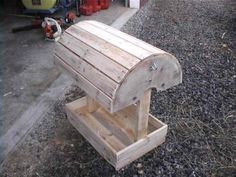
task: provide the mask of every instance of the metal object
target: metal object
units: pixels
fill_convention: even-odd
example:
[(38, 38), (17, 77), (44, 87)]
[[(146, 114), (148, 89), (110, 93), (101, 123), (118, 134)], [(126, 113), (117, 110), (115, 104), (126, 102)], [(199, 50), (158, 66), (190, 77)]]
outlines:
[(154, 63), (150, 66), (149, 70), (152, 71), (157, 70), (158, 69), (158, 65), (155, 63)]

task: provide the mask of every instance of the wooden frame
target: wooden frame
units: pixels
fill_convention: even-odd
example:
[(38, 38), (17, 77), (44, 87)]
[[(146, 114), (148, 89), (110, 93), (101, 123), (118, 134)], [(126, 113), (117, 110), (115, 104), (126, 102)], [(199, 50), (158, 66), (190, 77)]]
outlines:
[[(71, 123), (90, 143), (106, 160), (118, 170), (128, 164), (140, 157), (151, 150), (164, 142), (167, 131), (167, 125), (163, 123), (156, 118), (150, 114), (146, 118), (147, 108), (143, 113), (138, 105), (133, 105), (126, 108), (122, 110), (112, 114), (107, 111), (97, 103), (93, 100), (87, 97), (82, 98), (77, 100), (66, 105), (66, 110), (68, 118)], [(137, 131), (137, 120), (135, 116), (138, 109), (141, 123), (143, 117), (140, 115), (145, 114), (145, 123), (147, 120), (147, 127), (143, 126), (147, 131), (143, 133), (138, 132), (139, 136), (136, 135)], [(145, 95), (144, 100), (140, 101), (140, 106), (148, 102), (144, 101), (149, 99), (150, 91), (149, 90)], [(140, 123), (139, 128), (142, 127)]]
[(162, 91), (172, 87), (182, 82), (182, 72), (181, 67), (177, 59), (172, 55), (145, 42), (102, 23), (94, 21), (83, 21), (69, 27), (63, 34), (55, 49), (55, 63), (58, 67), (72, 75), (80, 88), (86, 92), (87, 96), (66, 105), (67, 114), (69, 119), (72, 124), (91, 144), (103, 157), (117, 169), (121, 168), (149, 151), (164, 142), (168, 126), (149, 114), (151, 89), (156, 87), (157, 91)]

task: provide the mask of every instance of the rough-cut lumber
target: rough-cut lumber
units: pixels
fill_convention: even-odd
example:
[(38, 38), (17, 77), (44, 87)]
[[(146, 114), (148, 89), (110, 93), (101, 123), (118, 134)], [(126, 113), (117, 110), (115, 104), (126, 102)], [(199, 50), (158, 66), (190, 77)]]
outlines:
[(165, 90), (182, 82), (182, 73), (180, 65), (177, 59), (172, 55), (164, 51), (131, 36), (99, 22), (91, 21), (83, 21), (68, 28), (64, 33), (56, 47), (55, 54), (55, 62), (58, 67), (72, 75), (75, 79), (80, 88), (86, 92), (87, 96), (66, 105), (66, 110), (71, 123), (91, 144), (103, 157), (117, 169), (119, 169), (138, 158), (152, 149), (164, 142), (168, 126), (149, 114), (151, 89), (155, 88), (159, 91)]
[(164, 142), (167, 131), (167, 125), (156, 119), (156, 118), (149, 114), (148, 128), (148, 132), (147, 136), (143, 138), (138, 141), (134, 142), (134, 137), (136, 117), (135, 116), (137, 107), (134, 105), (128, 107), (123, 110), (116, 113), (112, 114), (108, 112), (103, 108), (99, 104), (97, 109), (93, 112), (89, 111), (87, 102), (88, 98), (83, 97), (66, 105), (66, 110), (69, 120), (72, 124), (90, 143), (104, 158), (118, 170), (133, 161), (137, 159), (146, 153)]
[[(79, 76), (78, 84), (90, 97), (98, 102), (111, 113), (119, 111), (141, 99), (146, 90), (154, 88), (158, 91), (167, 89), (182, 82), (182, 73), (180, 65), (177, 59), (172, 55), (151, 45), (113, 28), (101, 23), (93, 21), (83, 21), (73, 25), (65, 31), (55, 50), (55, 58), (62, 67), (68, 71)], [(90, 89), (84, 88), (84, 84), (89, 85)]]
[(138, 101), (137, 106), (137, 113), (136, 130), (135, 134), (136, 136), (136, 141), (145, 137), (146, 137), (148, 130), (147, 131), (148, 125), (148, 121), (150, 105), (151, 89), (150, 89), (146, 91), (141, 99)]

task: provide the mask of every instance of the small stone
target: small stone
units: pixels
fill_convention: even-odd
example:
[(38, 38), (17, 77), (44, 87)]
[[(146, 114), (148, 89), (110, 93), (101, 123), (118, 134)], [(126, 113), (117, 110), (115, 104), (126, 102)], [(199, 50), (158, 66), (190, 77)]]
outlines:
[(144, 175), (144, 171), (142, 170), (138, 170), (138, 174), (142, 175), (143, 173)]
[(74, 144), (70, 144), (71, 147), (74, 147)]
[(141, 163), (138, 163), (136, 167), (139, 169), (143, 167)]

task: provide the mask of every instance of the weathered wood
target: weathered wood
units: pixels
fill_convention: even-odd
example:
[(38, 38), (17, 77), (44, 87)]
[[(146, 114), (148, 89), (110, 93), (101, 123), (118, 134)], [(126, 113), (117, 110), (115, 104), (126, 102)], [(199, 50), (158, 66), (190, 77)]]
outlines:
[(103, 73), (108, 77), (109, 77), (118, 83), (120, 82), (128, 71), (127, 69), (118, 64), (107, 57), (103, 55), (98, 51), (94, 50), (93, 48), (65, 32), (63, 35), (63, 36), (60, 41), (61, 44), (69, 49), (77, 55), (85, 60)]
[[(87, 103), (87, 97), (83, 97), (66, 105), (66, 111), (69, 119), (72, 124), (90, 143), (104, 158), (118, 170), (133, 161), (140, 157), (144, 154), (156, 147), (165, 141), (165, 137), (167, 132), (167, 125), (156, 119), (156, 118), (149, 114), (148, 124), (149, 134), (145, 137), (135, 142), (125, 142), (128, 140), (125, 138), (129, 137), (128, 132), (126, 125), (131, 128), (131, 123), (135, 124), (136, 119), (135, 114), (136, 109), (137, 111), (137, 106), (133, 105), (124, 110), (117, 113), (112, 114), (108, 112), (103, 108), (99, 104), (97, 110), (93, 112), (88, 111)], [(127, 136), (120, 136), (125, 134), (127, 132)], [(124, 118), (123, 115), (128, 115)], [(119, 131), (119, 126), (121, 128)], [(121, 121), (117, 121), (120, 119)], [(129, 116), (134, 115), (131, 117)]]
[(145, 137), (146, 137), (148, 128), (148, 123), (149, 111), (150, 105), (151, 89), (147, 90), (139, 101), (138, 100), (137, 107), (137, 117), (135, 133), (136, 137), (135, 140), (137, 141)]
[(73, 26), (67, 30), (67, 34), (68, 33), (76, 38), (89, 45), (104, 55), (110, 58), (110, 59), (123, 66), (127, 69), (130, 69), (136, 65), (140, 60), (136, 57), (120, 49), (104, 40), (98, 37), (97, 36), (97, 35), (92, 34), (85, 30), (76, 26)]
[[(111, 33), (111, 34), (119, 37), (130, 42), (131, 43), (137, 46), (153, 53), (160, 54), (166, 53), (166, 52), (151, 45), (141, 40), (136, 38), (121, 31), (117, 29), (110, 26), (105, 25), (96, 21), (89, 21), (91, 20), (87, 21), (86, 22), (98, 27), (107, 32)], [(142, 59), (141, 57), (140, 59)]]
[(68, 49), (61, 45), (59, 45), (56, 47), (55, 54), (56, 56), (66, 63), (77, 72), (81, 75), (83, 75), (87, 80), (95, 85), (98, 89), (102, 91), (110, 97), (114, 97), (113, 96), (118, 85), (116, 82), (111, 79), (112, 78), (107, 77), (103, 74), (97, 69), (92, 65), (88, 63), (80, 57), (78, 56)]
[(97, 110), (98, 109), (98, 105), (96, 101), (92, 98), (88, 96), (87, 97), (87, 102), (88, 112), (91, 113)]
[(124, 79), (117, 89), (114, 98), (112, 107), (114, 111), (123, 109), (131, 104), (133, 104), (140, 100), (145, 91), (151, 88), (155, 88), (159, 91), (168, 89), (176, 85), (182, 81), (182, 72), (180, 66), (178, 62), (175, 58), (170, 55), (166, 53), (167, 54), (161, 54), (152, 56), (146, 59), (141, 62), (131, 71), (129, 73)]
[(182, 82), (182, 73), (180, 65), (176, 58), (172, 55), (131, 36), (99, 22), (89, 21), (83, 21), (70, 27), (66, 30), (57, 44), (55, 52), (55, 63), (61, 68), (72, 75), (75, 79), (80, 88), (86, 92), (87, 96), (66, 105), (66, 110), (70, 121), (73, 125), (91, 144), (105, 159), (117, 169), (119, 169), (138, 158), (152, 149), (164, 142), (167, 131), (167, 125), (158, 120), (153, 116), (149, 114), (151, 89), (155, 88), (159, 91), (167, 89), (176, 85)]
[[(80, 80), (84, 78), (94, 89), (87, 89), (83, 87), (82, 89), (90, 96), (105, 107), (109, 112), (113, 113), (123, 109), (135, 103), (140, 100), (145, 91), (152, 88), (156, 88), (158, 91), (167, 89), (182, 82), (182, 73), (180, 65), (174, 56), (131, 36), (99, 22), (89, 21), (83, 21), (68, 28), (64, 33), (56, 48), (55, 55), (67, 65), (67, 70), (79, 74)], [(105, 95), (104, 100), (101, 95)], [(61, 67), (65, 67), (63, 63)]]
[(75, 25), (87, 31), (92, 34), (93, 34), (106, 41), (123, 50), (141, 59), (143, 59), (152, 55), (153, 53), (137, 46), (133, 44), (128, 41), (116, 36), (109, 33), (100, 28), (90, 24), (85, 21), (78, 23)]
[(59, 58), (57, 56), (53, 56), (55, 57), (55, 61), (54, 62), (60, 70), (68, 72), (71, 76), (72, 75), (77, 82), (79, 86), (82, 90), (84, 90), (88, 93), (89, 93), (88, 95), (94, 99), (95, 99), (100, 102), (103, 106), (105, 108), (108, 110), (110, 110), (111, 101), (112, 101), (109, 97), (97, 88), (94, 85), (81, 75), (72, 68)]

